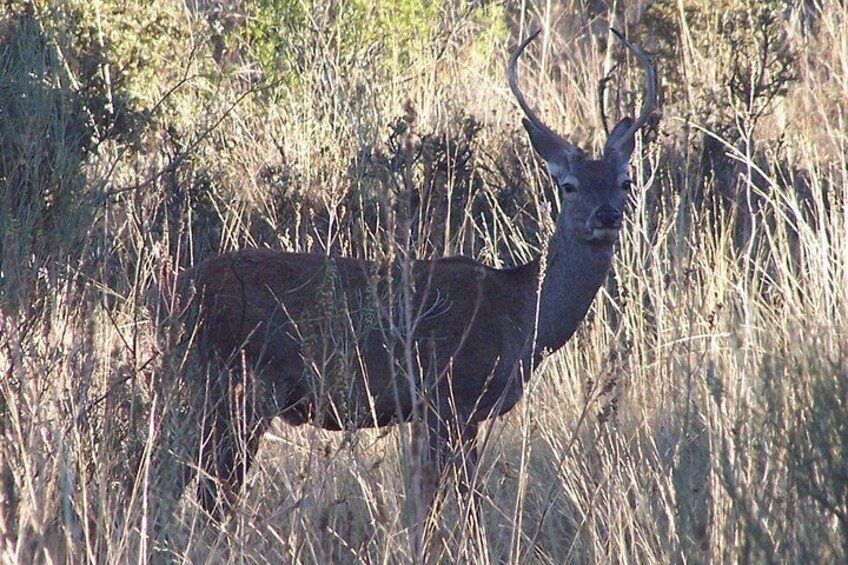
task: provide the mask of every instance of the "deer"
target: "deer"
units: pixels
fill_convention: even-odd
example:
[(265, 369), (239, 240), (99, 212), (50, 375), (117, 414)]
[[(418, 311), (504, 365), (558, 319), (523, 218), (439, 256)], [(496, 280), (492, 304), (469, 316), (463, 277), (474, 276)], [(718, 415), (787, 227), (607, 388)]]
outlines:
[(642, 107), (637, 119), (624, 118), (610, 131), (601, 156), (595, 160), (547, 126), (530, 107), (518, 85), (517, 64), (526, 47), (541, 33), (538, 29), (521, 42), (510, 55), (507, 68), (508, 85), (524, 115), (522, 122), (531, 144), (561, 194), (561, 209), (545, 252), (526, 264), (499, 270), (462, 256), (392, 263), (256, 248), (220, 254), (181, 274), (177, 283), (194, 309), (193, 339), (206, 379), (202, 400), (198, 492), (200, 505), (211, 516), (221, 518), (235, 505), (261, 438), (275, 417), (295, 427), (307, 423), (329, 430), (357, 430), (419, 421), (426, 432), (424, 455), (437, 487), (446, 469), (459, 464), (467, 471), (458, 478), (464, 484), (473, 473), (479, 459), (478, 432), (482, 424), (509, 412), (522, 397), (532, 373), (546, 355), (561, 348), (572, 337), (609, 274), (631, 187), (629, 164), (637, 135), (656, 107), (656, 73), (648, 56), (617, 31), (613, 31), (640, 63), (646, 75)]

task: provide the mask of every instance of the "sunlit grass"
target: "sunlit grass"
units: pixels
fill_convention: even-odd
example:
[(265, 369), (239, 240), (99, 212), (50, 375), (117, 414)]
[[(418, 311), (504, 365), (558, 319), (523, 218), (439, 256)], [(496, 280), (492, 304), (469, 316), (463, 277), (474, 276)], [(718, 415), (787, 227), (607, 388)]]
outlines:
[[(580, 3), (564, 2), (547, 11), (545, 2), (482, 15), (444, 7), (431, 47), (393, 76), (368, 66), (382, 46), (351, 60), (338, 55), (332, 19), (317, 6), (312, 31), (301, 36), (307, 58), (297, 82), (262, 83), (248, 49), (232, 44), (227, 66), (214, 63), (206, 15), (175, 6), (162, 39), (186, 50), (153, 60), (166, 84), (146, 84), (140, 100), (161, 102), (132, 143), (110, 137), (86, 158), (86, 214), (68, 220), (73, 225), (93, 216), (82, 243), (69, 241), (60, 258), (36, 244), (18, 245), (35, 215), (9, 209), (4, 220), (0, 325), (0, 556), (4, 562), (118, 562), (163, 559), (191, 562), (399, 563), (414, 561), (410, 527), (409, 428), (339, 433), (277, 425), (266, 435), (240, 504), (222, 529), (209, 525), (189, 489), (168, 516), (151, 465), (168, 441), (199, 424), (180, 413), (181, 378), (192, 361), (157, 332), (169, 312), (154, 297), (167, 294), (176, 272), (218, 252), (252, 245), (376, 258), (395, 251), (411, 216), (415, 255), (465, 254), (495, 266), (515, 265), (538, 253), (550, 228), (548, 181), (531, 154), (503, 76), (506, 54), (518, 38), (520, 22), (550, 24), (521, 74), (530, 100), (557, 129), (587, 147), (602, 142), (595, 87), (605, 71), (606, 50)], [(848, 90), (848, 12), (836, 3), (786, 8), (780, 30), (798, 53), (797, 80), (749, 130), (741, 113), (723, 125), (700, 113), (704, 89), (722, 91), (720, 62), (732, 58), (725, 43), (703, 52), (705, 25), (679, 20), (683, 84), (668, 84), (657, 139), (638, 147), (633, 168), (636, 191), (610, 280), (574, 338), (539, 369), (519, 406), (486, 429), (479, 478), (481, 523), (449, 487), (425, 534), (427, 562), (511, 563), (729, 561), (843, 561), (848, 553), (845, 399), (848, 386), (848, 338), (845, 327), (848, 281), (848, 168), (845, 127)], [(638, 107), (639, 73), (627, 61), (607, 88), (622, 93), (613, 117)], [(653, 31), (628, 22), (640, 39), (650, 43)], [(100, 26), (118, 25), (117, 16), (105, 9)], [(732, 131), (754, 132), (747, 143)], [(659, 60), (660, 73), (675, 63)], [(685, 4), (706, 11), (706, 2)]]

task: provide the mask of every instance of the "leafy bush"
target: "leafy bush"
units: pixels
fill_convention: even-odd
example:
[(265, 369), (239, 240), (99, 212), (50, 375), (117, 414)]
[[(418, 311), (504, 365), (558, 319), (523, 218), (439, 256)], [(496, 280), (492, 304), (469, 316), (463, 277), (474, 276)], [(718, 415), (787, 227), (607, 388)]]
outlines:
[(410, 0), (388, 3), (357, 0), (346, 2), (332, 2), (285, 0), (260, 0), (247, 6), (243, 24), (235, 26), (224, 40), (237, 45), (244, 44), (247, 57), (258, 64), (270, 84), (293, 87), (317, 67), (332, 67), (338, 69), (368, 65), (374, 72), (389, 73), (414, 65), (431, 46), (430, 39), (436, 28), (442, 4), (441, 0), (414, 1)]
[(5, 187), (0, 196), (0, 299), (10, 312), (31, 304), (44, 295), (45, 283), (54, 284), (74, 266), (86, 246), (85, 236), (93, 221), (99, 197), (98, 188), (87, 185), (84, 170), (87, 159), (97, 151), (99, 145), (111, 139), (126, 140), (136, 135), (137, 116), (122, 86), (122, 75), (108, 71), (110, 63), (93, 27), (79, 11), (54, 7), (38, 12), (32, 3), (14, 2), (7, 6), (6, 16), (0, 23), (0, 44), (2, 51), (0, 68), (0, 181)]

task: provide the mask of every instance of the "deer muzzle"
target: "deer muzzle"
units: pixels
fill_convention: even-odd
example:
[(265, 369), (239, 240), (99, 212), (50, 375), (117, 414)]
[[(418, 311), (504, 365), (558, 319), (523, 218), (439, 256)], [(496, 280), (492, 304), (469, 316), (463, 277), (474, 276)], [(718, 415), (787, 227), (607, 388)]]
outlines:
[(591, 234), (590, 240), (601, 242), (612, 242), (617, 240), (622, 224), (623, 214), (620, 210), (608, 204), (602, 204), (595, 212), (588, 222), (588, 227)]

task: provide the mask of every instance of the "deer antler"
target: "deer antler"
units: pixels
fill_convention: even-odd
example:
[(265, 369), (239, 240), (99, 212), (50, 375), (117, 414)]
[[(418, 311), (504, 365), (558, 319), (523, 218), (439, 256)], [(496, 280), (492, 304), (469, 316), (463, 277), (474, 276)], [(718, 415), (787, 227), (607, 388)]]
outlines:
[(641, 49), (630, 42), (625, 38), (623, 34), (614, 28), (609, 28), (616, 36), (633, 54), (638, 60), (644, 68), (646, 76), (645, 93), (642, 108), (637, 118), (630, 126), (625, 133), (618, 138), (623, 141), (632, 138), (639, 129), (644, 126), (653, 111), (656, 107), (657, 99), (657, 82), (655, 69), (649, 58)]
[(541, 33), (541, 27), (533, 32), (514, 50), (509, 59), (507, 74), (508, 82), (511, 90), (530, 124), (547, 136), (572, 158), (582, 156), (583, 152), (580, 148), (568, 142), (541, 121), (528, 104), (521, 90), (518, 85), (517, 72), (517, 62), (527, 45), (535, 39)]

